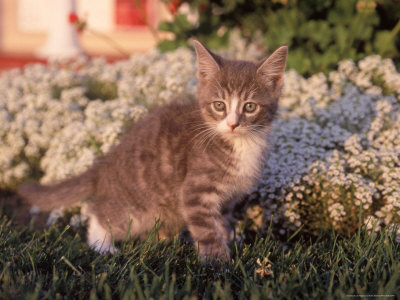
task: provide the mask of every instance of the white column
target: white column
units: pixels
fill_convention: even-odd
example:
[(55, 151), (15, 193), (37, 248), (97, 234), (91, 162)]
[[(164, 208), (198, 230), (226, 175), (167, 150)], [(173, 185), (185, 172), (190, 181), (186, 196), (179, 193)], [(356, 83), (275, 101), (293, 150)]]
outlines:
[(3, 15), (3, 0), (0, 0), (0, 52), (2, 51), (3, 39), (3, 23), (5, 23), (1, 20), (4, 18)]
[(69, 13), (76, 13), (76, 7), (75, 0), (52, 0), (50, 3), (48, 35), (46, 43), (37, 53), (38, 57), (60, 59), (65, 59), (72, 58), (84, 52), (79, 43), (78, 36), (75, 26), (69, 23)]

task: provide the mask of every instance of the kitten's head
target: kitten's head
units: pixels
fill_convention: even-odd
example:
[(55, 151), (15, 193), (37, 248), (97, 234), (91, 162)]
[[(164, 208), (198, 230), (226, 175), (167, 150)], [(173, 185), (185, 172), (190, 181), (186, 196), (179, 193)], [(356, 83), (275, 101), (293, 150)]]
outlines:
[(198, 41), (193, 41), (197, 56), (198, 78), (199, 83), (198, 90), (199, 104), (205, 121), (218, 132), (227, 138), (234, 138), (251, 134), (266, 133), (277, 111), (278, 101), (283, 84), (283, 76), (286, 64), (288, 49), (286, 45), (279, 48), (267, 58), (257, 63), (242, 61), (227, 60), (213, 53)]

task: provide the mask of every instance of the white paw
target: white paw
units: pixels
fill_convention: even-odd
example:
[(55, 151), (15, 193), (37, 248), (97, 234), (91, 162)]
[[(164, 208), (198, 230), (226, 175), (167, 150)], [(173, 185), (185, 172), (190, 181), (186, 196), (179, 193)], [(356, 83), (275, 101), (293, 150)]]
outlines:
[(102, 242), (98, 241), (90, 245), (90, 247), (97, 252), (102, 255), (104, 255), (108, 253), (112, 254), (119, 253), (120, 251), (119, 249), (115, 247), (110, 243)]
[(101, 254), (105, 254), (109, 253), (114, 254), (120, 251), (117, 248), (113, 246), (112, 240), (107, 230), (102, 227), (98, 221), (96, 216), (89, 215), (89, 223), (87, 237), (87, 241), (90, 247), (96, 251)]

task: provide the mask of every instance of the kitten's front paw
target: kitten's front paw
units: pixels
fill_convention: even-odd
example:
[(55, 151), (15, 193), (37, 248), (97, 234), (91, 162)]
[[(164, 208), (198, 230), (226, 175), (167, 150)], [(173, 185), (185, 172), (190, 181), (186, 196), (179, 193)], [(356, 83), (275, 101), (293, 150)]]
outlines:
[(113, 244), (96, 242), (96, 243), (90, 245), (91, 248), (97, 252), (102, 255), (105, 255), (109, 253), (111, 254), (115, 254), (120, 252), (120, 250), (112, 245)]
[(218, 242), (220, 243), (216, 243), (208, 245), (204, 245), (200, 244), (200, 255), (203, 261), (209, 260), (220, 259), (226, 261), (230, 260), (230, 252), (228, 247), (226, 243), (224, 242)]

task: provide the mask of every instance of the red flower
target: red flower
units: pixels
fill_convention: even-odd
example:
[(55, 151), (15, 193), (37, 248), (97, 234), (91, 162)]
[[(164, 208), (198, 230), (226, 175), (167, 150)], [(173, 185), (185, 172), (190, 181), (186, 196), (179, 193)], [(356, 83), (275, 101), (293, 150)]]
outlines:
[(79, 19), (77, 15), (75, 13), (71, 12), (70, 14), (69, 12), (68, 19), (69, 23), (73, 25), (76, 29), (78, 33), (84, 32), (83, 31), (86, 27), (86, 21), (84, 20)]
[(171, 13), (174, 14), (176, 13), (180, 5), (180, 1), (178, 0), (172, 0), (172, 1), (168, 3), (168, 8)]
[(74, 24), (79, 21), (79, 19), (77, 15), (75, 13), (71, 12), (70, 14), (69, 12), (68, 20), (70, 24)]

